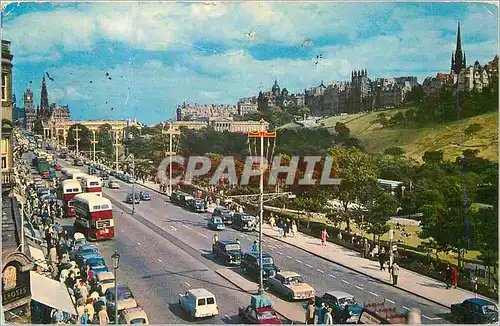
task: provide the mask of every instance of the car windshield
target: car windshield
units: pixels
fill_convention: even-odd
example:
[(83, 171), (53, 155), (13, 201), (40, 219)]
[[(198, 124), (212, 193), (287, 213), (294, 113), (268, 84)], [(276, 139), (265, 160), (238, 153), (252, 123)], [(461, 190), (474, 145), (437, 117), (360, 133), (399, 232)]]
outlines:
[(102, 260), (95, 260), (91, 262), (91, 266), (94, 268), (101, 268), (106, 266), (104, 261)]
[(222, 223), (222, 219), (220, 218), (214, 218), (213, 221), (215, 223)]
[(304, 282), (303, 278), (300, 276), (294, 276), (286, 279), (286, 284), (290, 285), (299, 284)]
[(118, 298), (119, 300), (123, 300), (133, 298), (132, 292), (127, 288), (125, 289), (120, 289), (120, 291), (118, 293)]
[(353, 299), (355, 298), (340, 298), (338, 301), (340, 306), (351, 305), (352, 305), (356, 304), (355, 300)]
[(494, 305), (486, 305), (482, 307), (484, 313), (486, 314), (495, 313), (493, 312), (498, 312), (498, 310), (496, 306)]
[(97, 249), (93, 248), (88, 248), (84, 249), (80, 252), (83, 254), (89, 254), (97, 252)]
[(264, 320), (269, 319), (276, 318), (276, 315), (274, 311), (264, 311), (266, 312), (259, 313), (257, 316), (258, 319), (260, 320)]
[(274, 263), (273, 259), (270, 257), (263, 257), (263, 265), (273, 265)]
[(146, 324), (146, 320), (143, 318), (134, 318), (136, 319), (132, 319), (130, 322), (130, 324)]
[(149, 193), (145, 192), (142, 192), (142, 196), (145, 197), (149, 197)]
[(114, 283), (114, 279), (109, 279), (100, 281), (98, 281), (102, 284), (110, 284)]
[(225, 245), (227, 246), (225, 247), (227, 251), (237, 251), (241, 250), (240, 245), (236, 244), (227, 244), (229, 245)]

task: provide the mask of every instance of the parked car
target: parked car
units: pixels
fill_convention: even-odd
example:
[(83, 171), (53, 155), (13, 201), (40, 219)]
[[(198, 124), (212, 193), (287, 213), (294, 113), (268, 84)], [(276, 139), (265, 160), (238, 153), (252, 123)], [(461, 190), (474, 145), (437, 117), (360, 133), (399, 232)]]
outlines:
[(257, 219), (249, 214), (237, 212), (233, 214), (232, 223), (234, 229), (242, 231), (256, 231), (257, 229)]
[(226, 265), (240, 265), (241, 261), (242, 253), (241, 248), (239, 243), (233, 240), (218, 240), (213, 246), (213, 251), (216, 259), (222, 262)]
[(281, 320), (277, 317), (276, 313), (272, 307), (272, 303), (270, 299), (263, 295), (252, 295), (251, 298), (251, 305), (245, 308), (241, 306), (238, 310), (238, 315), (241, 320), (243, 324), (281, 324)]
[[(140, 203), (140, 197), (138, 193), (128, 193), (126, 197), (126, 203), (131, 204), (133, 203), (138, 204)], [(135, 200), (133, 199), (134, 197), (135, 194)]]
[(91, 266), (92, 269), (96, 275), (100, 275), (98, 274), (104, 272), (109, 272), (109, 268), (106, 265), (105, 260), (101, 257), (92, 257), (88, 259), (87, 258), (86, 264)]
[(117, 296), (117, 300), (115, 300), (115, 288), (108, 288), (105, 293), (107, 311), (112, 321), (114, 319), (115, 305), (115, 301), (117, 301), (118, 312), (126, 309), (135, 308), (138, 306), (132, 292), (128, 286), (123, 285), (119, 285), (117, 288), (118, 295)]
[(150, 201), (151, 199), (149, 192), (144, 191), (140, 191), (139, 194), (140, 200), (145, 201)]
[(208, 206), (206, 200), (201, 198), (193, 198), (188, 201), (187, 202), (187, 208), (192, 211), (197, 212), (203, 212), (201, 213), (207, 212), (208, 208)]
[(211, 217), (207, 224), (208, 228), (214, 230), (221, 230), (225, 229), (225, 225), (220, 217)]
[(95, 245), (81, 242), (82, 243), (76, 243), (74, 246), (75, 249), (69, 253), (69, 256), (70, 260), (76, 260), (76, 257), (81, 254), (88, 254), (93, 252), (95, 253), (99, 253), (99, 250)]
[(125, 309), (123, 310), (120, 315), (118, 324), (149, 324), (149, 320), (147, 315), (145, 311), (140, 307), (135, 307), (137, 308), (133, 308)]
[(294, 272), (288, 271), (280, 271), (275, 276), (268, 279), (268, 285), (269, 289), (277, 292), (281, 294), (287, 298), (291, 300), (303, 300), (313, 298), (315, 297), (315, 290), (308, 284), (304, 280), (302, 276)]
[[(259, 256), (259, 252), (248, 252), (243, 255), (241, 262), (241, 270), (251, 278), (253, 279), (257, 279), (260, 277)], [(267, 286), (267, 279), (270, 277), (274, 277), (279, 270), (275, 264), (273, 258), (269, 254), (264, 252), (262, 255), (263, 257), (263, 274), (264, 280)]]
[(330, 291), (325, 293), (321, 298), (316, 296), (315, 301), (317, 307), (320, 308), (322, 303), (325, 303), (332, 307), (332, 312), (333, 322), (337, 324), (343, 323), (342, 318), (346, 305), (350, 315), (350, 317), (346, 323), (357, 323), (360, 317), (362, 307), (357, 304), (355, 300), (353, 295), (340, 291)]
[(84, 251), (84, 252), (76, 254), (75, 259), (76, 262), (80, 268), (85, 268), (86, 265), (88, 260), (92, 258), (99, 257), (101, 257), (100, 253), (95, 251)]
[(99, 177), (103, 180), (109, 180), (109, 174), (105, 172), (100, 172)]
[(189, 313), (193, 319), (199, 318), (216, 316), (219, 313), (218, 308), (216, 301), (215, 295), (205, 289), (192, 289), (180, 294), (179, 295), (179, 303), (182, 309)]
[(108, 188), (113, 189), (120, 189), (120, 186), (118, 182), (113, 180), (110, 180), (108, 183)]
[(231, 212), (228, 208), (220, 206), (220, 207), (215, 208), (212, 214), (212, 217), (221, 217), (223, 221), (226, 225), (228, 224), (232, 224), (232, 216)]
[(106, 271), (108, 272), (100, 272), (97, 276), (98, 284), (100, 293), (103, 294), (105, 293), (107, 289), (112, 288), (114, 289), (115, 282), (115, 278), (112, 272)]
[(451, 306), (451, 313), (458, 323), (486, 324), (498, 324), (498, 307), (493, 303), (489, 301), (479, 298), (468, 298), (461, 303), (453, 304)]

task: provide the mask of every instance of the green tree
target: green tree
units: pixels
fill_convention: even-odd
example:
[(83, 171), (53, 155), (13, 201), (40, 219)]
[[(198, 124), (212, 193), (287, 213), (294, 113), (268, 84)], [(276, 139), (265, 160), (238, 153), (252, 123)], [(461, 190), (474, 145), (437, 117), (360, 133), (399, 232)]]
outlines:
[(344, 209), (347, 227), (350, 229), (351, 215), (349, 211), (349, 204), (360, 201), (360, 204), (364, 204), (370, 199), (365, 196), (365, 191), (367, 184), (376, 182), (377, 176), (373, 158), (357, 149), (344, 149), (340, 147), (334, 147), (328, 150), (334, 161), (334, 169), (338, 177), (342, 179), (340, 184), (332, 195), (340, 200)]
[(375, 122), (381, 124), (383, 128), (389, 126), (389, 121), (386, 114), (382, 112), (377, 115), (377, 120), (376, 118)]
[(113, 137), (113, 133), (112, 126), (109, 124), (104, 124), (99, 127), (98, 134), (98, 140), (97, 138), (98, 143), (96, 145), (96, 150), (102, 151), (105, 156), (110, 159), (112, 159), (114, 155), (115, 145), (114, 147)]
[(400, 147), (391, 147), (384, 150), (384, 154), (394, 156), (402, 156), (405, 154), (404, 150)]
[(487, 267), (496, 267), (498, 260), (498, 209), (497, 205), (492, 207), (481, 207), (475, 214), (477, 224), (475, 230), (475, 240), (477, 247), (481, 254), (480, 258), (481, 258)]
[(308, 230), (310, 227), (310, 223), (311, 213), (314, 212), (320, 212), (323, 208), (325, 204), (320, 198), (308, 197), (300, 197), (295, 200), (295, 204), (298, 209), (302, 211), (304, 211), (307, 216), (308, 225), (307, 226)]
[(471, 123), (464, 131), (464, 132), (466, 135), (467, 136), (471, 136), (475, 134), (484, 128), (483, 127), (481, 124), (475, 123)]
[(436, 151), (426, 151), (423, 156), (422, 158), (425, 163), (428, 164), (439, 164), (443, 163), (444, 159), (444, 153), (442, 150), (438, 150)]
[(344, 139), (348, 139), (350, 136), (350, 129), (344, 124), (346, 123), (338, 122), (337, 122), (334, 128), (335, 130), (335, 131), (339, 137), (339, 138)]
[(41, 119), (37, 119), (34, 121), (33, 132), (37, 135), (44, 135), (44, 129), (43, 124)]
[(91, 145), (92, 135), (87, 127), (83, 125), (79, 124), (75, 124), (69, 127), (68, 134), (68, 144), (70, 148), (76, 150), (76, 129), (79, 128), (78, 135), (79, 140), (78, 143), (79, 151), (90, 151)]

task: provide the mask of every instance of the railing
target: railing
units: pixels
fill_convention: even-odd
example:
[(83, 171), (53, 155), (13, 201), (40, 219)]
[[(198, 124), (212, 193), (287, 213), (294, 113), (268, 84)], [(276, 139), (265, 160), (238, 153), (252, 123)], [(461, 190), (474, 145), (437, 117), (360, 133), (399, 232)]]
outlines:
[(1, 172), (2, 176), (2, 186), (3, 188), (7, 186), (13, 186), (15, 183), (15, 178), (14, 173), (10, 170), (6, 170), (8, 171), (3, 171)]

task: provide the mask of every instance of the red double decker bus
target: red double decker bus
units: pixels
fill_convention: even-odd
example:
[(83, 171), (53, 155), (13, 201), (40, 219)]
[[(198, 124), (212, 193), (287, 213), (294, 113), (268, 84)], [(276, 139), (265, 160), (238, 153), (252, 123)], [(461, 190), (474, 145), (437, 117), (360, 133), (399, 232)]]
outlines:
[(74, 196), (73, 200), (73, 206), (77, 217), (74, 224), (75, 232), (83, 233), (87, 239), (96, 240), (112, 239), (114, 236), (114, 223), (111, 202), (106, 198), (96, 195), (93, 193), (85, 193)]
[(61, 186), (62, 192), (62, 200), (64, 215), (66, 217), (71, 217), (76, 216), (72, 206), (72, 199), (77, 195), (82, 193), (82, 188), (80, 182), (77, 180), (69, 179), (63, 181)]
[(98, 177), (86, 175), (81, 178), (82, 188), (83, 192), (96, 194), (97, 195), (102, 196), (102, 186), (101, 179)]

